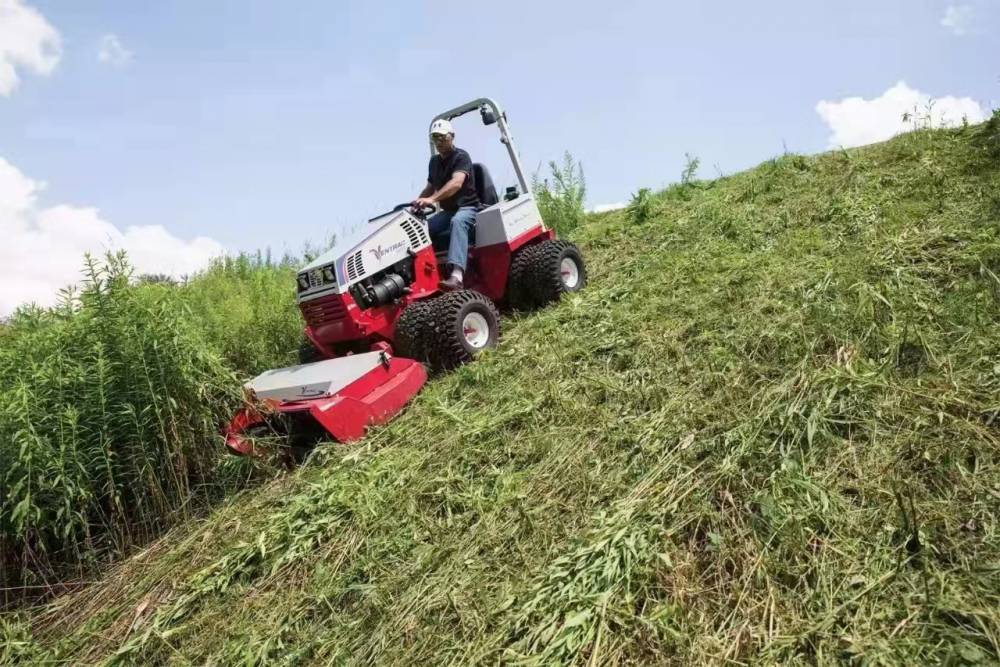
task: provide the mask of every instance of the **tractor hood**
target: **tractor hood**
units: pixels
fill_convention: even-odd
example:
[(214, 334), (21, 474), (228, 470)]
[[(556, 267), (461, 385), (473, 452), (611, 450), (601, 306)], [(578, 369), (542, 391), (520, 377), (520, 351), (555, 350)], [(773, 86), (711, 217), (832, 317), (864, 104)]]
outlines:
[(372, 220), (366, 227), (342, 241), (338, 240), (333, 247), (299, 270), (297, 277), (299, 302), (334, 293), (344, 293), (354, 284), (386, 269), (409, 255), (429, 246), (431, 242), (426, 223), (405, 210), (388, 213)]

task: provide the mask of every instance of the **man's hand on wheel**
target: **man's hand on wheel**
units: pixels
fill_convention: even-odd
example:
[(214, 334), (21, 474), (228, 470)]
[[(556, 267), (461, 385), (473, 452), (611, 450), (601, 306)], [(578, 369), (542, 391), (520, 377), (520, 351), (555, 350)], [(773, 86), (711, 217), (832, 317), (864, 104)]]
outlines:
[(416, 209), (426, 208), (430, 207), (434, 207), (436, 203), (432, 198), (426, 197), (421, 197), (414, 200), (411, 204), (411, 206)]

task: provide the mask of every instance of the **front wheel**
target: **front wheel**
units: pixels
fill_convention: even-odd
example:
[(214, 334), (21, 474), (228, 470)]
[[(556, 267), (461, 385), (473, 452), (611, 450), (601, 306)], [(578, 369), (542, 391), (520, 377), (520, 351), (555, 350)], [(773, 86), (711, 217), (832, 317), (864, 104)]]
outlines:
[(395, 345), (397, 354), (423, 362), (427, 362), (431, 353), (434, 337), (433, 329), (435, 321), (435, 299), (429, 298), (413, 302), (404, 308), (395, 325)]
[(308, 364), (324, 360), (326, 357), (313, 344), (307, 336), (303, 336), (298, 351), (298, 361), (299, 365)]
[(496, 346), (500, 333), (500, 318), (496, 307), (488, 297), (472, 290), (462, 290), (445, 294), (435, 300), (434, 324), (435, 338), (431, 354), (432, 365), (444, 369), (451, 369), (473, 360), (482, 350)]

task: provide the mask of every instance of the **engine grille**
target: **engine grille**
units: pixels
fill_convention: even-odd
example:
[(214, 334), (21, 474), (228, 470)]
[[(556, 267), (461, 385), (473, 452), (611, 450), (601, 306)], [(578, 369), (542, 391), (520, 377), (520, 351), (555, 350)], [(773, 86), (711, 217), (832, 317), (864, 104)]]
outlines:
[(308, 272), (308, 276), (310, 288), (315, 288), (321, 286), (323, 283), (323, 278), (321, 269), (315, 269)]
[(359, 250), (349, 257), (346, 263), (346, 271), (348, 281), (352, 281), (364, 275), (364, 272), (362, 260), (362, 252)]
[(431, 243), (425, 226), (408, 218), (403, 220), (402, 226), (408, 237), (412, 249), (416, 250), (429, 243)]
[(339, 296), (326, 297), (328, 298), (319, 299), (302, 304), (301, 309), (304, 318), (307, 324), (311, 327), (316, 327), (320, 326), (344, 319), (346, 316), (346, 309), (342, 301)]

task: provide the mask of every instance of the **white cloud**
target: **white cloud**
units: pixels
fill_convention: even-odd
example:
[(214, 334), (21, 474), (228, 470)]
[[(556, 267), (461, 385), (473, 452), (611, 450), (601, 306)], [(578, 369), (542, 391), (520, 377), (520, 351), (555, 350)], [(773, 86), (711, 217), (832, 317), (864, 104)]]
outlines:
[(51, 73), (61, 58), (61, 40), (58, 32), (37, 10), (23, 4), (21, 0), (0, 0), (0, 96), (9, 96), (19, 84), (18, 68), (46, 76)]
[(957, 36), (963, 36), (969, 32), (972, 26), (974, 17), (974, 10), (972, 6), (967, 4), (961, 5), (948, 5), (941, 20), (941, 25), (949, 29)]
[(102, 253), (106, 250), (125, 249), (137, 273), (169, 274), (176, 277), (194, 272), (206, 266), (210, 259), (224, 253), (224, 248), (211, 238), (200, 237), (187, 241), (175, 237), (161, 226), (131, 226), (122, 231), (101, 218), (97, 209), (66, 204), (44, 207), (38, 203), (38, 195), (46, 185), (28, 177), (0, 156), (0, 230), (4, 231), (0, 251), (0, 316), (10, 314), (19, 305), (33, 301), (44, 306), (55, 304), (59, 289), (79, 281), (84, 252)]
[(905, 82), (901, 81), (880, 96), (869, 100), (859, 97), (845, 98), (839, 101), (819, 101), (815, 110), (832, 131), (828, 141), (831, 148), (857, 146), (882, 141), (913, 128), (913, 120), (903, 121), (903, 113), (908, 113), (917, 119), (920, 126), (947, 127), (960, 124), (964, 118), (973, 124), (985, 120), (986, 112), (976, 101), (968, 97), (957, 98), (952, 96), (936, 98), (911, 88)]
[(616, 202), (614, 203), (610, 203), (597, 205), (587, 210), (588, 213), (599, 213), (623, 209), (627, 206), (628, 202)]
[(98, 53), (98, 62), (105, 63), (117, 67), (122, 67), (126, 65), (131, 61), (133, 54), (130, 50), (126, 49), (117, 36), (109, 33), (101, 37)]

